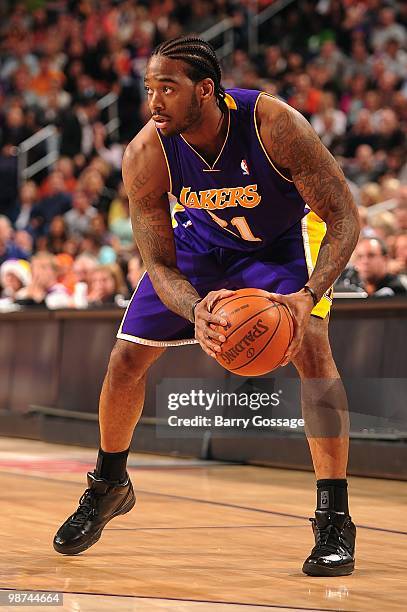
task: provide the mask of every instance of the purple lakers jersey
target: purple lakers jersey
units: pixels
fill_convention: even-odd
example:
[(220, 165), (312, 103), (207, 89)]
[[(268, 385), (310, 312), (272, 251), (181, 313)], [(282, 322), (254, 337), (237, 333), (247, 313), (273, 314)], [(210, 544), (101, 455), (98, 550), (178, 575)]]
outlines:
[(268, 156), (261, 140), (256, 120), (256, 108), (261, 92), (252, 90), (232, 89), (227, 91), (226, 100), (228, 108), (228, 127), (225, 142), (213, 165), (209, 165), (181, 135), (166, 137), (158, 132), (167, 161), (170, 178), (170, 190), (177, 200), (173, 213), (173, 224), (175, 233), (192, 233), (206, 243), (208, 248), (217, 247), (244, 251), (261, 249), (270, 245), (303, 218), (307, 211), (305, 203), (287, 172), (278, 168)]

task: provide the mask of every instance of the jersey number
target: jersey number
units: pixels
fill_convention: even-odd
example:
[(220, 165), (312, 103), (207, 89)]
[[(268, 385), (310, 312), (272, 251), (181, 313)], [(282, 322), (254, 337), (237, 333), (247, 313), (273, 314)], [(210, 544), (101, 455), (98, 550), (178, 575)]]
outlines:
[[(249, 241), (261, 241), (261, 238), (254, 236), (247, 222), (245, 217), (233, 217), (230, 222), (238, 231), (242, 239)], [(228, 222), (225, 220), (220, 218), (210, 211), (207, 211), (216, 223), (222, 228), (236, 236), (238, 235), (228, 228)]]

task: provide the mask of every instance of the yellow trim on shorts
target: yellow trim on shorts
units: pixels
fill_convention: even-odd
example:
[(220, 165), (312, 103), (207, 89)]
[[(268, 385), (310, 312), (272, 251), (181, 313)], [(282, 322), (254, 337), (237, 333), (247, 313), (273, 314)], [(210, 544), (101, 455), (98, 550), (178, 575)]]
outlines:
[(199, 343), (195, 338), (179, 340), (157, 341), (126, 334), (122, 331), (125, 318), (132, 302), (145, 275), (147, 273), (146, 269), (140, 278), (123, 315), (116, 337), (118, 339), (129, 341), (133, 343), (156, 347), (169, 347), (193, 344)]
[(181, 212), (185, 210), (184, 206), (183, 206), (177, 202), (176, 203), (173, 208), (172, 213), (172, 227), (173, 229), (177, 227), (178, 226), (178, 222), (175, 216), (176, 213)]
[[(314, 269), (318, 256), (321, 243), (326, 233), (326, 223), (315, 213), (311, 211), (301, 220), (303, 243), (309, 278)], [(312, 311), (311, 314), (320, 318), (325, 319), (329, 314), (332, 304), (332, 300), (333, 288), (331, 287), (324, 295)]]

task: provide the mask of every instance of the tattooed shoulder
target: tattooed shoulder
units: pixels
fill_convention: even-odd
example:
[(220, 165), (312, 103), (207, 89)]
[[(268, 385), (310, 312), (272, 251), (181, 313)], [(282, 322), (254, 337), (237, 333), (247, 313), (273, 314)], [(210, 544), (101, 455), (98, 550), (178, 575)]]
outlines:
[(354, 210), (355, 206), (343, 173), (335, 159), (322, 143), (312, 127), (300, 113), (283, 102), (263, 95), (259, 103), (260, 132), (265, 148), (270, 156), (277, 164), (290, 173), (295, 185), (305, 201), (316, 213), (324, 219), (347, 208)]
[(168, 191), (169, 187), (169, 182), (168, 171), (162, 148), (160, 144), (158, 135), (154, 126), (147, 124), (126, 148), (123, 158), (122, 171), (123, 179), (128, 196), (130, 204), (138, 202), (141, 206), (145, 205), (152, 196), (159, 197)]

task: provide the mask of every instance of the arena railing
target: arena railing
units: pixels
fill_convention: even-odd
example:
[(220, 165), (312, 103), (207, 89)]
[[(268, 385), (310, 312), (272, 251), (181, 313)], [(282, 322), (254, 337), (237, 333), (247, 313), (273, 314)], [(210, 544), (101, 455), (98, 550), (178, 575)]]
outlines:
[[(41, 171), (50, 167), (56, 162), (59, 156), (59, 135), (58, 130), (55, 125), (50, 124), (40, 130), (19, 144), (18, 150), (18, 174), (19, 184), (33, 177)], [(118, 95), (110, 91), (96, 103), (100, 111), (106, 110), (107, 116), (107, 122), (104, 124), (107, 134), (117, 138), (120, 124), (118, 113)], [(33, 149), (43, 143), (45, 150), (45, 154), (31, 164), (29, 162), (29, 154)]]
[[(18, 175), (20, 183), (30, 179), (42, 170), (54, 164), (58, 157), (58, 131), (54, 125), (48, 125), (37, 132), (19, 144), (18, 150)], [(28, 166), (28, 156), (30, 151), (42, 143), (45, 143), (46, 153), (43, 157)]]
[[(295, 0), (277, 0), (270, 6), (258, 12), (258, 0), (249, 0), (248, 7), (248, 21), (247, 25), (248, 45), (248, 51), (250, 56), (258, 54), (259, 40), (259, 27), (267, 22)], [(219, 59), (227, 61), (233, 53), (235, 49), (234, 24), (232, 19), (225, 18), (199, 35), (205, 40), (212, 43), (216, 50)], [(220, 39), (220, 45), (217, 45), (217, 39)]]
[[(205, 40), (215, 45), (217, 55), (220, 60), (224, 60), (234, 52), (234, 40), (233, 23), (231, 19), (225, 18), (199, 35)], [(221, 45), (217, 46), (214, 42), (221, 37)]]
[(257, 54), (259, 50), (259, 27), (261, 26), (274, 17), (281, 11), (289, 5), (293, 3), (294, 0), (277, 0), (270, 5), (270, 6), (259, 12), (256, 10), (257, 6), (257, 0), (253, 0), (250, 3), (250, 11), (253, 15), (249, 19), (248, 35), (249, 49), (249, 55), (252, 56)]
[(370, 219), (381, 212), (390, 211), (397, 207), (397, 198), (392, 198), (367, 207), (367, 215)]

